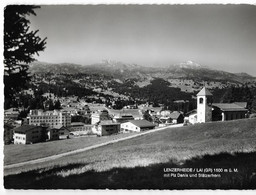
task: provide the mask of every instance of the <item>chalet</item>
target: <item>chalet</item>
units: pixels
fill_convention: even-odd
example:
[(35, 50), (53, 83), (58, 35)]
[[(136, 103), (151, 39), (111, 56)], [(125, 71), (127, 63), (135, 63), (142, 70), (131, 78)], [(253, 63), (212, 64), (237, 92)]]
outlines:
[(184, 118), (183, 114), (177, 111), (173, 111), (169, 116), (171, 119), (173, 124), (177, 124), (182, 123), (184, 122)]
[(26, 144), (35, 143), (39, 142), (43, 140), (43, 127), (39, 126), (29, 125), (23, 125), (23, 126), (13, 129), (14, 135), (13, 134), (14, 144)]
[(134, 132), (132, 131), (138, 132), (146, 130), (154, 129), (155, 128), (155, 124), (152, 123), (146, 120), (134, 120), (124, 123), (121, 124), (121, 131), (126, 132)]
[(64, 127), (58, 128), (48, 128), (47, 131), (48, 140), (55, 140), (64, 139), (68, 139), (70, 135), (70, 130), (67, 128), (63, 126)]
[(93, 133), (99, 136), (103, 136), (119, 133), (120, 131), (120, 123), (113, 122), (112, 120), (102, 120), (104, 121), (100, 121), (93, 126), (92, 129), (92, 133)]

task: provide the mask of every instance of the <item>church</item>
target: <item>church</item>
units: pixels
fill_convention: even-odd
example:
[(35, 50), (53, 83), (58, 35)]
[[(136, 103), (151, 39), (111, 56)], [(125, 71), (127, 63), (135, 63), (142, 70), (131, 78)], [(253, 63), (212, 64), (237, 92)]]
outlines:
[(220, 121), (233, 120), (245, 118), (248, 112), (248, 109), (246, 109), (248, 103), (244, 102), (224, 103), (213, 103), (213, 96), (211, 92), (209, 91), (204, 87), (197, 95), (197, 109), (195, 112), (191, 112), (189, 116), (189, 122), (193, 124), (196, 123), (203, 123), (213, 121)]

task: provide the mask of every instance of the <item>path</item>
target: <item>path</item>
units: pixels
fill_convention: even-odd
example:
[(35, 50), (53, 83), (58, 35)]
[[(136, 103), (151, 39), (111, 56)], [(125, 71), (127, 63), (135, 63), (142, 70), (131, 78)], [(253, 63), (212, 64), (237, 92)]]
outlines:
[(18, 167), (25, 165), (27, 165), (39, 163), (57, 159), (59, 158), (73, 154), (74, 154), (87, 151), (93, 149), (97, 148), (114, 143), (134, 138), (140, 136), (152, 133), (163, 130), (176, 127), (180, 127), (184, 125), (182, 124), (178, 124), (176, 125), (175, 125), (164, 127), (159, 128), (143, 132), (143, 133), (138, 134), (129, 136), (130, 137), (121, 138), (114, 140), (109, 141), (104, 143), (98, 144), (80, 149), (75, 150), (68, 152), (63, 153), (38, 159), (14, 164), (4, 166), (4, 169), (8, 169)]

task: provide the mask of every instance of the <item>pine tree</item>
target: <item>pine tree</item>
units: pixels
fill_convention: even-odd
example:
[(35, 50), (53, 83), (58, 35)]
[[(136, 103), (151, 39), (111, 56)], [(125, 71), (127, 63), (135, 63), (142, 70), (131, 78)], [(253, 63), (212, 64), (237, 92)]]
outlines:
[(4, 81), (5, 87), (4, 91), (5, 97), (5, 108), (10, 107), (15, 95), (26, 86), (27, 80), (28, 82), (30, 78), (28, 73), (29, 65), (28, 64), (34, 61), (33, 55), (45, 49), (46, 38), (42, 40), (37, 34), (38, 30), (34, 31), (30, 31), (29, 28), (30, 21), (25, 17), (30, 14), (35, 15), (34, 9), (39, 8), (39, 6), (25, 5), (7, 5), (4, 10), (4, 74)]

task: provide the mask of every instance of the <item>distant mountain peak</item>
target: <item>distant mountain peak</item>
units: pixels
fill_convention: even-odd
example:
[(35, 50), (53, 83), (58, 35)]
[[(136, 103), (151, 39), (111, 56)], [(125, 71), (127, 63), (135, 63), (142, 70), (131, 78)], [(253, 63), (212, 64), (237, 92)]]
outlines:
[(195, 69), (202, 68), (208, 68), (207, 66), (203, 65), (202, 65), (191, 60), (187, 60), (189, 61), (178, 63), (179, 64), (174, 64), (174, 66), (182, 68), (193, 68), (191, 69), (197, 68)]

